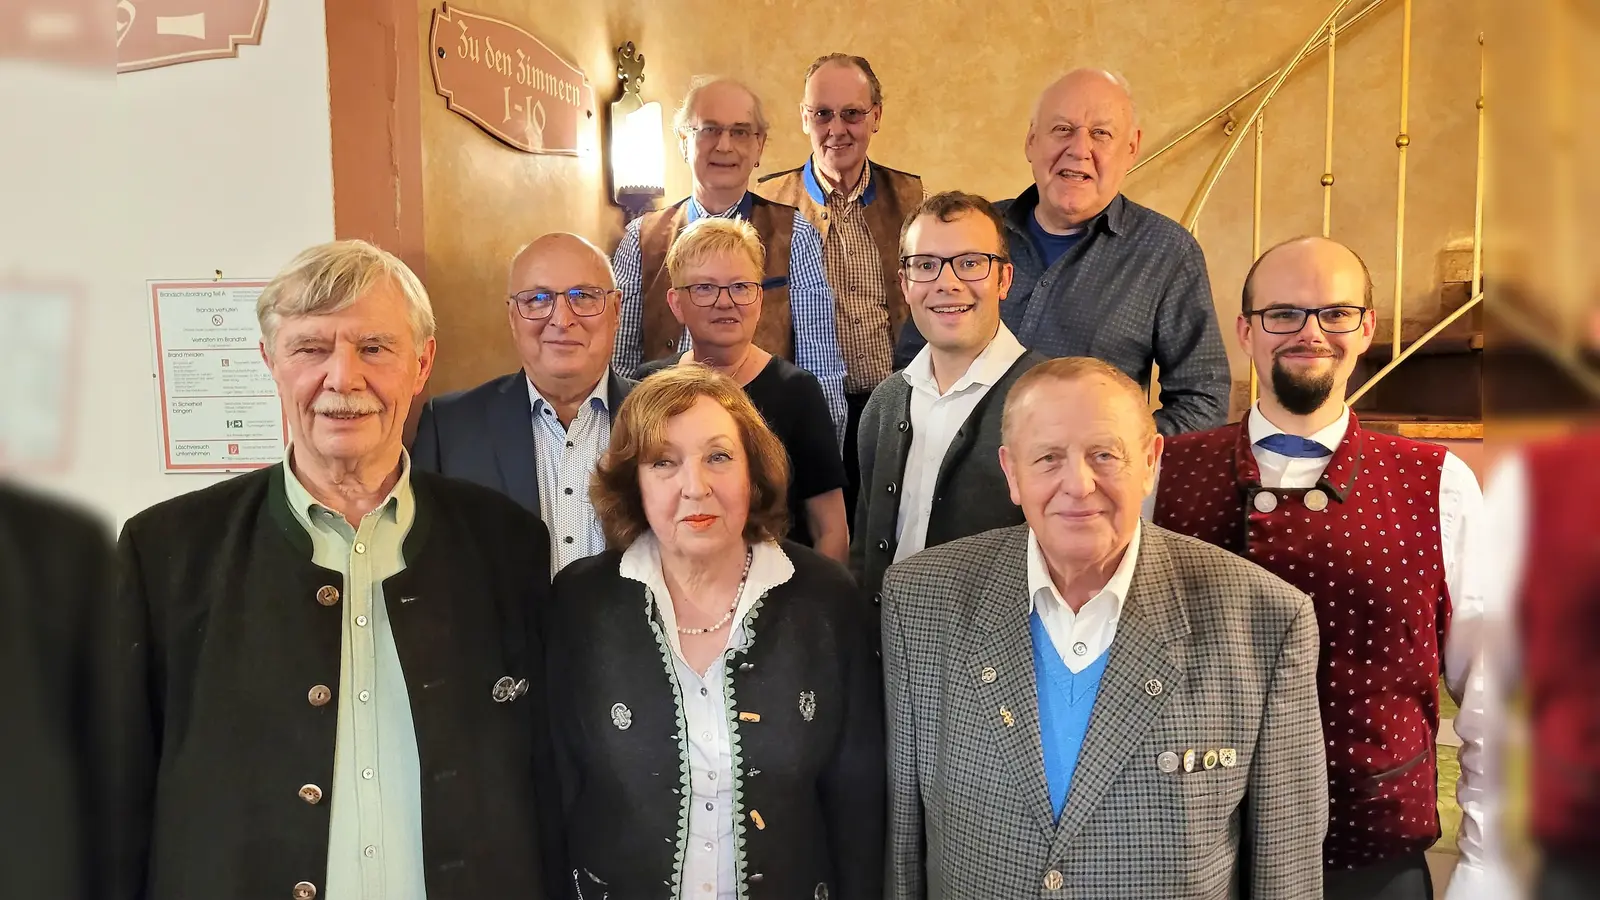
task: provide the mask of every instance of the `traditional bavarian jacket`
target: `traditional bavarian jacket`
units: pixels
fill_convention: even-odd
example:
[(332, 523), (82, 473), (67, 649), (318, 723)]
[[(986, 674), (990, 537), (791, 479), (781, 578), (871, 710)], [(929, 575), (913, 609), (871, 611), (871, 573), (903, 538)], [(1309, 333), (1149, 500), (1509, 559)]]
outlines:
[(1167, 439), (1153, 518), (1159, 525), (1233, 550), (1308, 593), (1317, 609), (1321, 639), (1319, 690), (1328, 760), (1330, 815), (1323, 860), (1326, 867), (1357, 868), (1426, 849), (1438, 839), (1435, 743), (1439, 727), (1438, 687), (1452, 610), (1440, 516), (1441, 470), (1449, 454), (1440, 446), (1363, 430), (1353, 413), (1314, 488), (1264, 486), (1247, 422)]

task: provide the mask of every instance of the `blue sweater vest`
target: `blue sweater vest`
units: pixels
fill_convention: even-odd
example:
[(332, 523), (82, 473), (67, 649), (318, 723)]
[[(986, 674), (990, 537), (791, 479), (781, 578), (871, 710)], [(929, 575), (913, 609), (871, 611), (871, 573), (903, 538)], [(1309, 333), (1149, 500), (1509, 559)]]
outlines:
[(1034, 667), (1037, 689), (1042, 750), (1050, 798), (1055, 817), (1059, 819), (1064, 807), (1109, 655), (1109, 650), (1105, 651), (1088, 667), (1076, 675), (1068, 669), (1050, 638), (1037, 612), (1031, 616)]

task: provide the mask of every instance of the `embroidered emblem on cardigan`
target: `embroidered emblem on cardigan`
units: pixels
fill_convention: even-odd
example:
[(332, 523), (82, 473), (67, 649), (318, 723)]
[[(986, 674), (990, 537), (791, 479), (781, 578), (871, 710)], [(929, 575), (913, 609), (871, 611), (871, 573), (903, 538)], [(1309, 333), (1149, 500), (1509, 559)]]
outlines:
[(613, 705), (610, 711), (613, 724), (620, 730), (626, 731), (631, 727), (633, 718), (632, 712), (625, 704), (618, 702)]
[(801, 715), (804, 721), (809, 722), (813, 721), (816, 713), (816, 695), (814, 691), (804, 691), (799, 694), (798, 707)]

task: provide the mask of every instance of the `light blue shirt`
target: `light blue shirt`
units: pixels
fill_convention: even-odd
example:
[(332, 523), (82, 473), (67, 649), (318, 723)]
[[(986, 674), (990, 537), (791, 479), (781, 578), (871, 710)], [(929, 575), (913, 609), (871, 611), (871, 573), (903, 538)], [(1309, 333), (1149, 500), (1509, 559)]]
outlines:
[(607, 377), (603, 376), (574, 416), (570, 427), (564, 427), (555, 411), (529, 380), (528, 385), (537, 458), (537, 470), (541, 515), (548, 529), (551, 543), (551, 577), (571, 562), (603, 552), (605, 548), (604, 532), (590, 500), (589, 483), (596, 464), (609, 445), (611, 425)]
[[(837, 335), (835, 300), (827, 280), (821, 236), (798, 209), (795, 213), (790, 252), (789, 293), (796, 365), (814, 375), (819, 381), (836, 429), (836, 439), (842, 448), (846, 414), (844, 387), (845, 366)], [(634, 378), (642, 360), (643, 328), (643, 277), (639, 234), (641, 219), (630, 221), (612, 259), (618, 288), (622, 294), (619, 324), (615, 340), (612, 366), (620, 376)], [(709, 215), (692, 196), (687, 203), (688, 222)], [(749, 196), (723, 215), (728, 216), (748, 207)], [(691, 348), (686, 330), (677, 349), (684, 352)]]
[(291, 508), (312, 539), (314, 564), (344, 574), (334, 777), (324, 802), (331, 803), (326, 883), (320, 895), (334, 900), (425, 900), (419, 756), (407, 688), (386, 609), (382, 582), (405, 569), (402, 546), (416, 515), (408, 455), (402, 450), (400, 477), (389, 496), (353, 528), (339, 513), (320, 505), (303, 486), (290, 465), (292, 446), (285, 457), (285, 484)]

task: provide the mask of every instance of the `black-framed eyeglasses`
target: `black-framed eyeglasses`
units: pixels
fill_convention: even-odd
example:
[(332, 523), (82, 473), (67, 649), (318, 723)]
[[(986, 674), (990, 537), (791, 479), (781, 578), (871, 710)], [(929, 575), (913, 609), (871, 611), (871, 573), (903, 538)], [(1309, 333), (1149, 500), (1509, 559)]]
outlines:
[(814, 107), (803, 105), (811, 121), (815, 124), (825, 126), (832, 122), (836, 115), (847, 124), (859, 124), (869, 116), (875, 106), (863, 109), (856, 107), (847, 107), (836, 110), (828, 107)]
[(901, 258), (902, 270), (910, 281), (922, 283), (937, 281), (940, 276), (947, 263), (958, 279), (968, 282), (982, 281), (990, 275), (995, 262), (1005, 263), (1009, 260), (997, 254), (973, 252), (950, 257), (943, 257), (932, 255), (909, 255)]
[(1302, 329), (1314, 313), (1324, 333), (1337, 334), (1354, 332), (1362, 326), (1367, 310), (1365, 306), (1337, 305), (1317, 308), (1277, 307), (1249, 311), (1246, 316), (1260, 316), (1263, 330), (1273, 334), (1298, 334)]
[(748, 145), (761, 135), (762, 131), (747, 125), (722, 126), (716, 123), (696, 126), (686, 126), (681, 129), (683, 134), (694, 138), (701, 147), (713, 147), (719, 143), (725, 133), (732, 144), (739, 145)]
[(511, 295), (510, 299), (522, 317), (529, 320), (543, 320), (552, 316), (559, 298), (565, 297), (569, 308), (574, 315), (582, 317), (593, 317), (603, 312), (609, 299), (620, 295), (620, 291), (603, 289), (595, 287), (575, 287), (563, 292), (540, 290), (521, 291)]
[(756, 282), (736, 282), (725, 286), (709, 283), (697, 283), (677, 286), (676, 289), (687, 294), (694, 305), (700, 307), (712, 307), (717, 303), (722, 293), (726, 292), (733, 303), (740, 306), (747, 306), (754, 303), (760, 297), (761, 285)]

